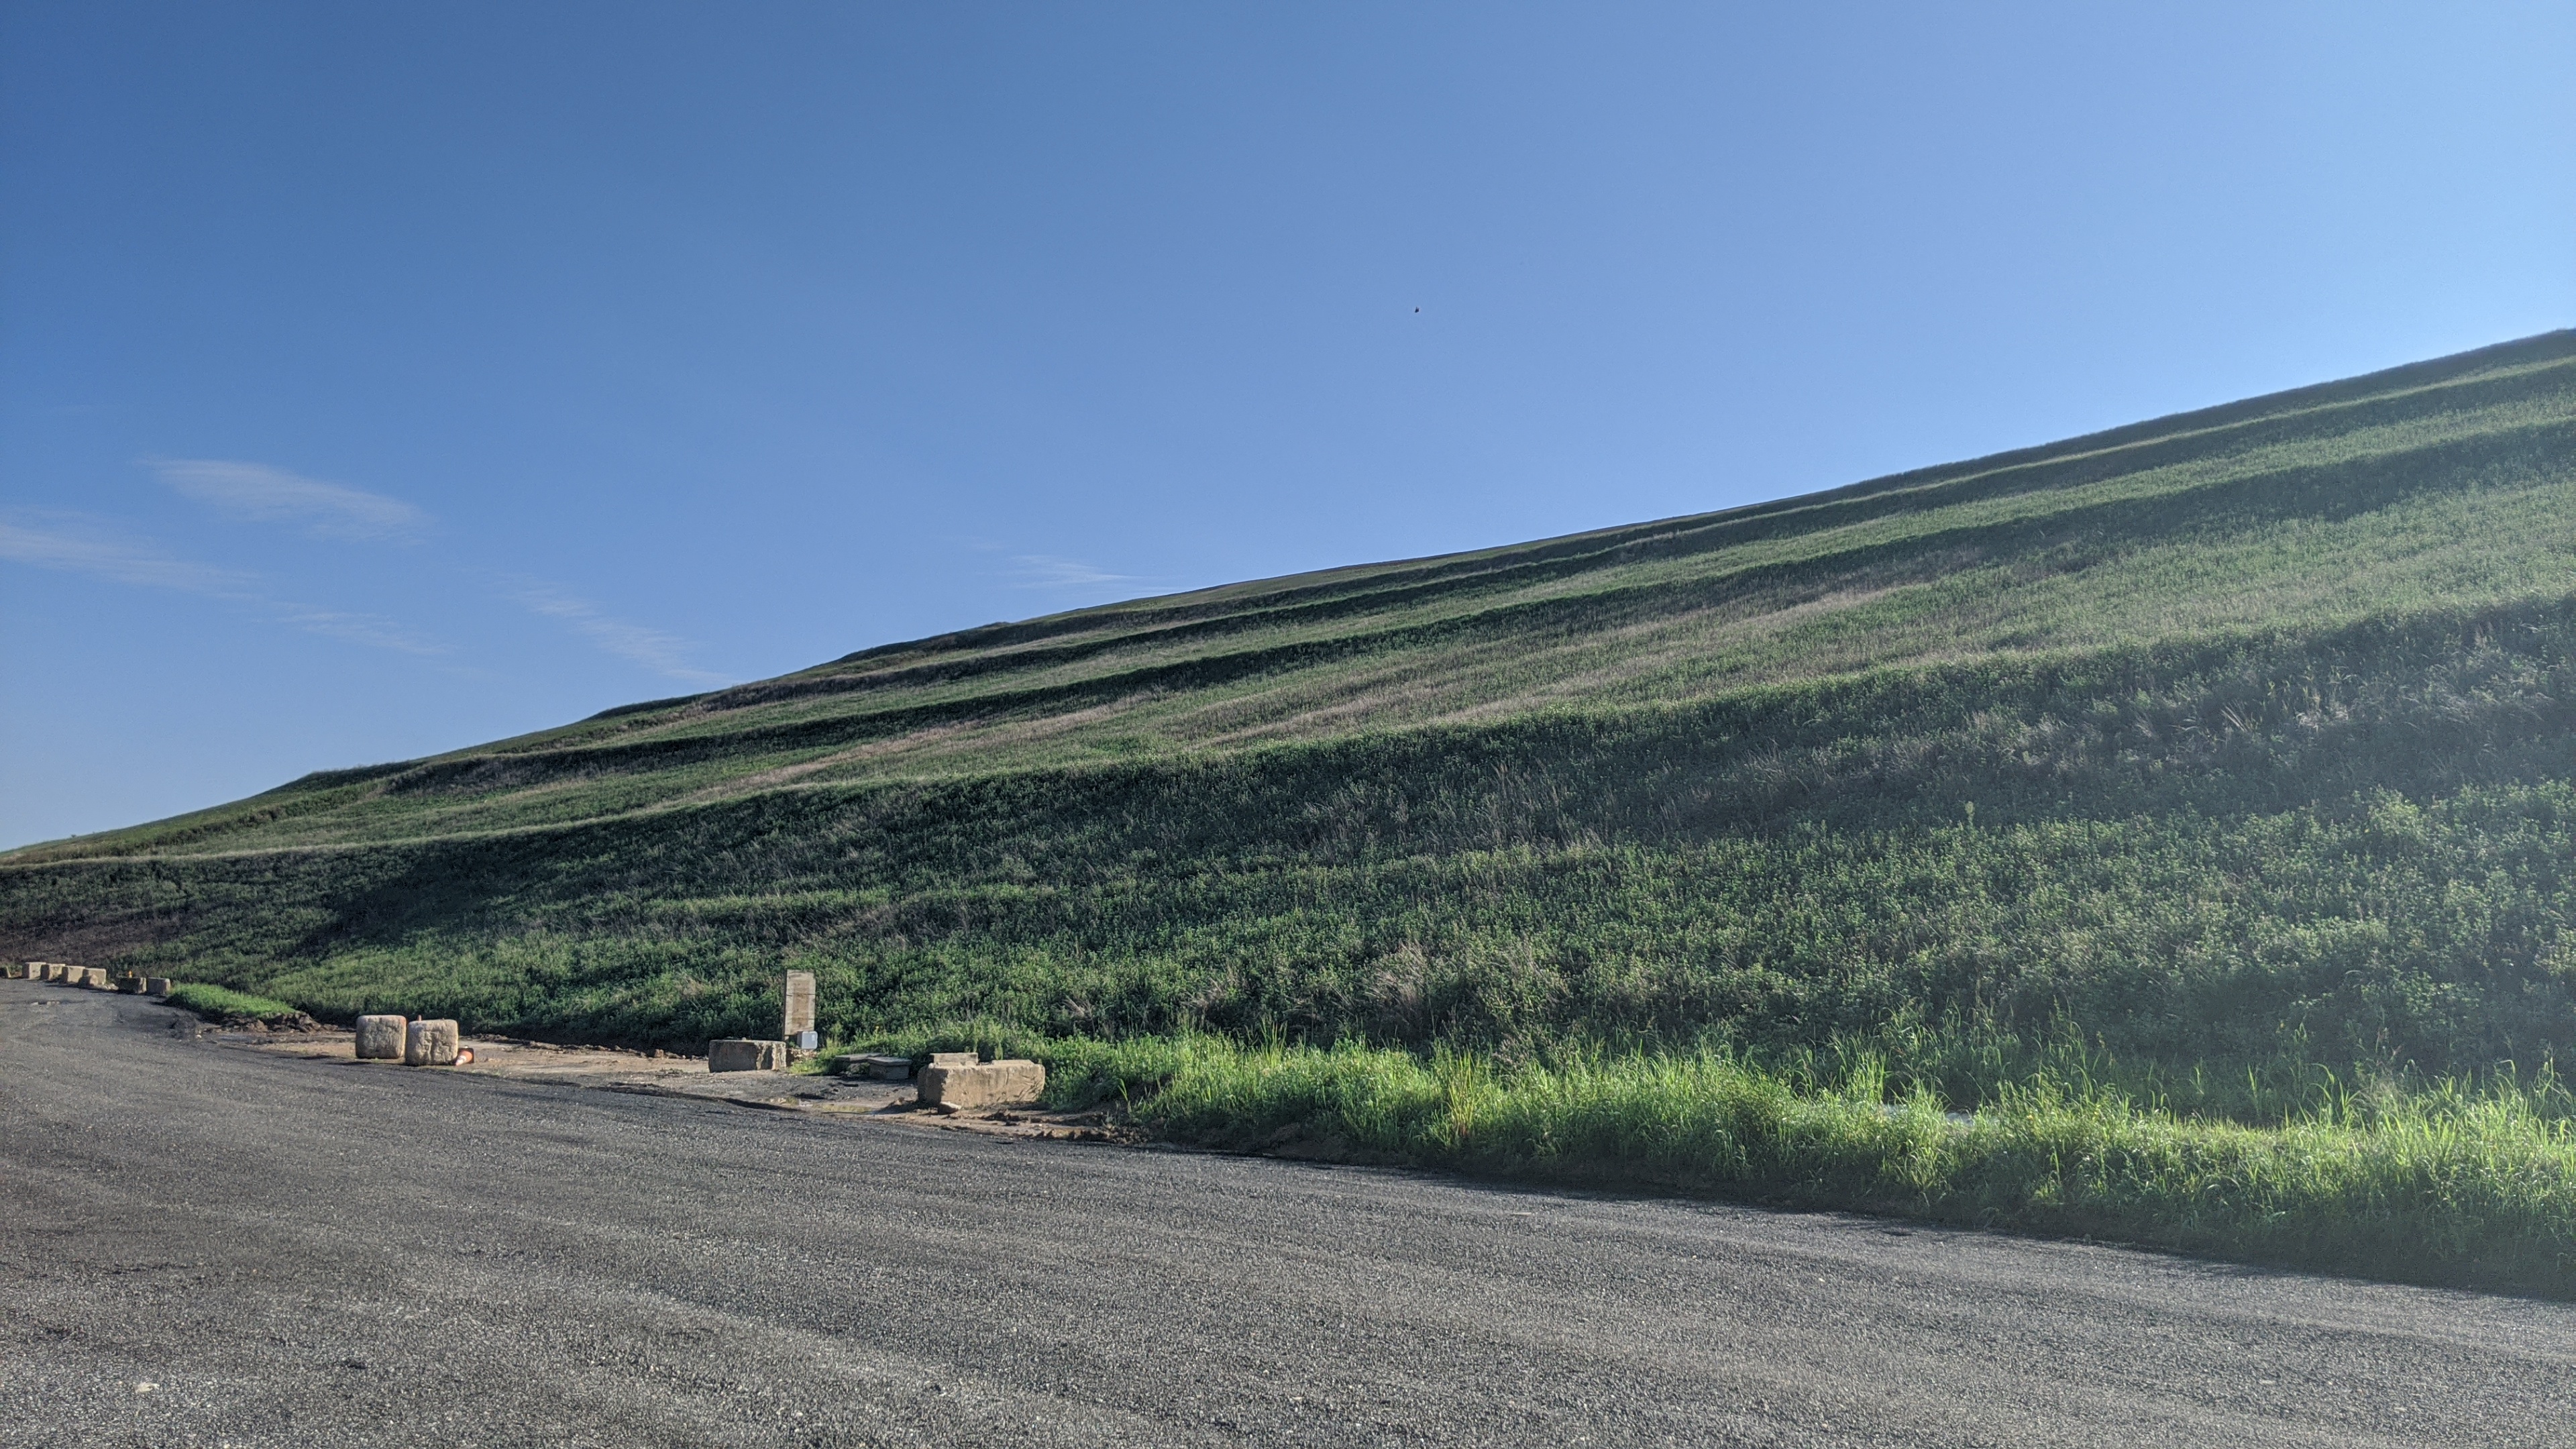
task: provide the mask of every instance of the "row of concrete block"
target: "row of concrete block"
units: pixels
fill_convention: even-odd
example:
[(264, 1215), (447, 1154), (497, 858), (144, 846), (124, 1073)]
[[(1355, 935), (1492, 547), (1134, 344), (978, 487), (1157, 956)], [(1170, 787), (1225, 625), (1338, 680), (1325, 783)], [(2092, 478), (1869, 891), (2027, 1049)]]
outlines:
[[(1046, 1078), (1042, 1064), (1019, 1058), (986, 1063), (974, 1052), (935, 1053), (917, 1075), (917, 1100), (924, 1105), (968, 1109), (1033, 1103), (1043, 1094)], [(724, 1039), (710, 1042), (709, 1067), (710, 1072), (782, 1070), (791, 1062), (785, 1043), (755, 1039)], [(842, 1058), (842, 1075), (885, 1080), (916, 1078), (909, 1058), (868, 1055)]]
[(458, 1064), (460, 1057), (470, 1060), (461, 1044), (460, 1023), (451, 1019), (408, 1020), (399, 1014), (362, 1015), (356, 1020), (355, 1055), (360, 1060), (398, 1060), (409, 1066), (446, 1066)]
[(0, 972), (10, 979), (26, 979), (136, 994), (167, 995), (173, 984), (170, 978), (146, 977), (129, 972), (111, 978), (106, 968), (73, 966), (62, 962), (7, 962)]

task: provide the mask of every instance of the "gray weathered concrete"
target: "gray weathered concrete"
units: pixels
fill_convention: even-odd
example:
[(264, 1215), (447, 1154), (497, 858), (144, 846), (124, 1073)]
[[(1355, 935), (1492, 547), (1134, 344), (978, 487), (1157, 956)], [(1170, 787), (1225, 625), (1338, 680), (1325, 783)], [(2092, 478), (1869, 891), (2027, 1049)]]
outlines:
[(841, 1075), (881, 1081), (909, 1081), (913, 1075), (913, 1064), (908, 1057), (873, 1054), (848, 1055), (840, 1059), (837, 1068)]
[(918, 1098), (921, 1104), (971, 1110), (1034, 1103), (1045, 1088), (1045, 1069), (1034, 1061), (1013, 1059), (973, 1065), (932, 1065), (919, 1073)]
[(404, 1058), (408, 1040), (408, 1022), (404, 1016), (390, 1014), (371, 1014), (358, 1016), (353, 1037), (353, 1054), (359, 1060), (399, 1060)]
[(709, 1072), (782, 1071), (788, 1064), (788, 1051), (784, 1042), (755, 1039), (716, 1039), (709, 1042), (708, 1067)]
[(789, 971), (785, 973), (782, 1037), (792, 1040), (802, 1034), (816, 1029), (816, 983), (814, 973), (807, 971)]
[(444, 1019), (425, 1019), (408, 1022), (402, 1060), (408, 1066), (446, 1066), (455, 1064), (460, 1044), (460, 1033), (457, 1021)]

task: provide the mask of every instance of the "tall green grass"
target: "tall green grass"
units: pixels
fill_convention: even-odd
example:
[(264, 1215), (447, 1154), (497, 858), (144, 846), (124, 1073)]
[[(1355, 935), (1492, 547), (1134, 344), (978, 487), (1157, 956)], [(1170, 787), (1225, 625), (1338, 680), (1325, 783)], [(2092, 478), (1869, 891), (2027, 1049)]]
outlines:
[(1838, 1081), (1774, 1070), (1739, 1055), (1577, 1052), (1553, 1063), (1498, 1064), (1490, 1055), (1442, 1048), (1423, 1055), (1347, 1042), (1328, 1047), (1201, 1036), (1111, 1043), (1020, 1038), (988, 1026), (913, 1035), (906, 1049), (979, 1045), (992, 1054), (1029, 1052), (1050, 1060), (1052, 1101), (1070, 1107), (1111, 1101), (1166, 1138), (1220, 1148), (1448, 1169), (1515, 1180), (1684, 1192), (1787, 1207), (1838, 1207), (1959, 1225), (2109, 1240), (2267, 1264), (2558, 1296), (2576, 1296), (2576, 1098), (2552, 1071), (2355, 1090), (2327, 1079), (2270, 1125), (2250, 1126), (2143, 1105), (2118, 1089), (2041, 1077), (1997, 1084), (1971, 1114), (1949, 1111), (1928, 1090), (1893, 1091), (1882, 1063), (1865, 1051), (1846, 1057)]

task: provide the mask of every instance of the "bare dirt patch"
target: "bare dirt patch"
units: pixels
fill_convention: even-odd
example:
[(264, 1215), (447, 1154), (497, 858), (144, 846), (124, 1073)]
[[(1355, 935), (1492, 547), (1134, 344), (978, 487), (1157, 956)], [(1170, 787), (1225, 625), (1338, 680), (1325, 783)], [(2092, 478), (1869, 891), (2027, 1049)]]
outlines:
[(353, 1031), (325, 1028), (286, 1034), (218, 1029), (203, 1032), (206, 1039), (265, 1055), (341, 1063), (362, 1070), (429, 1070), (577, 1088), (704, 1099), (759, 1109), (833, 1117), (859, 1116), (939, 1129), (1035, 1139), (1127, 1143), (1142, 1141), (1144, 1135), (1107, 1109), (1062, 1113), (1030, 1108), (953, 1112), (919, 1107), (913, 1085), (793, 1073), (761, 1072), (710, 1073), (703, 1058), (605, 1047), (556, 1045), (508, 1037), (468, 1037), (474, 1060), (453, 1067), (405, 1068), (398, 1062), (356, 1059)]

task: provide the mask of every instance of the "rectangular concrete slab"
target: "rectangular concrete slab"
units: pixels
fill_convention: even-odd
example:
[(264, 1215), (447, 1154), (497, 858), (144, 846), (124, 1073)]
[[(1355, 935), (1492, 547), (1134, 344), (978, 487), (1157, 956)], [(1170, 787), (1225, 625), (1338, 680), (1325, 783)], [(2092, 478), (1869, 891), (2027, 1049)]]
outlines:
[(709, 1072), (764, 1071), (783, 1071), (789, 1063), (788, 1050), (784, 1041), (752, 1039), (716, 1039), (709, 1042), (708, 1067)]
[(978, 1065), (981, 1061), (979, 1052), (958, 1052), (932, 1053), (928, 1065), (931, 1067), (954, 1067)]
[(410, 1066), (452, 1066), (457, 1058), (460, 1041), (459, 1024), (454, 1020), (421, 1020), (410, 1022), (406, 1028), (403, 1061)]
[(405, 1056), (409, 1024), (404, 1016), (390, 1014), (360, 1015), (357, 1020), (354, 1038), (354, 1054), (359, 1060), (399, 1060)]
[(913, 1076), (913, 1064), (908, 1057), (874, 1054), (856, 1054), (839, 1058), (837, 1069), (842, 1076), (884, 1081), (908, 1081)]
[(1046, 1075), (1043, 1066), (1033, 1061), (1014, 1059), (976, 1065), (932, 1066), (921, 1071), (917, 1090), (919, 1102), (928, 1105), (970, 1110), (1034, 1103), (1044, 1090)]
[(144, 994), (157, 997), (167, 996), (173, 988), (172, 978), (160, 977), (146, 977), (144, 981)]

